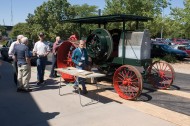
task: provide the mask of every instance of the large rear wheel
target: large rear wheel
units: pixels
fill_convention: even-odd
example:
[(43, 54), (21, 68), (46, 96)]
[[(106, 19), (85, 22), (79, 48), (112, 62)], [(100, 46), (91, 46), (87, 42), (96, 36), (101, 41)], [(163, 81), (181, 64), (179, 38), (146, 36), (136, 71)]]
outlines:
[[(72, 61), (72, 54), (75, 48), (76, 48), (74, 44), (69, 41), (64, 41), (66, 42), (63, 42), (60, 46), (58, 50), (57, 59), (57, 64), (58, 68), (74, 67), (75, 66), (73, 62)], [(68, 74), (62, 73), (61, 74), (63, 79), (68, 82), (74, 82), (75, 80), (73, 76)]]

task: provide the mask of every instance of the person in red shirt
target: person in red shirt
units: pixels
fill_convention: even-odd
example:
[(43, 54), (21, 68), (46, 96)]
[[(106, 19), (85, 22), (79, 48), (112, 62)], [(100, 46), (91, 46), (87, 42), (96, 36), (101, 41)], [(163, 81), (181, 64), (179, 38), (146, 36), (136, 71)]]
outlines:
[(61, 40), (59, 35), (58, 37), (57, 35), (56, 40), (53, 45), (52, 56), (52, 66), (51, 71), (49, 76), (50, 78), (54, 78), (57, 77), (57, 71), (53, 70), (56, 68), (57, 68), (57, 52), (58, 48), (61, 44)]
[(69, 40), (73, 41), (77, 41), (78, 39), (78, 33), (76, 32), (74, 32), (73, 35), (72, 34), (69, 38)]

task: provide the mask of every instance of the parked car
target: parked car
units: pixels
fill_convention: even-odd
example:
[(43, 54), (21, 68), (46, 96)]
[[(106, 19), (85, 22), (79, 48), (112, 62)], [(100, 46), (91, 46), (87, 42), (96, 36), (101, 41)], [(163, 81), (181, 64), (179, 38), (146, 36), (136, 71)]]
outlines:
[(185, 45), (173, 45), (175, 46), (171, 46), (175, 49), (176, 49), (184, 51), (188, 54), (188, 57), (190, 57), (190, 44), (189, 46)]
[(153, 45), (152, 43), (151, 54), (152, 59), (154, 57), (163, 57), (167, 55), (168, 54), (172, 55), (179, 59), (183, 59), (189, 56), (188, 55), (185, 51), (184, 51), (172, 48), (171, 46), (164, 44), (155, 43)]
[(189, 45), (190, 44), (188, 39), (174, 39), (173, 41), (174, 45)]
[[(9, 48), (12, 43), (12, 42), (17, 41), (15, 39), (11, 39), (7, 41), (5, 45), (3, 45), (3, 46), (0, 50), (1, 56), (2, 54), (2, 59), (5, 61), (10, 62), (13, 60), (11, 59), (13, 58), (9, 57), (8, 52)], [(31, 55), (31, 65), (36, 65), (36, 63), (37, 57), (32, 55), (32, 51), (34, 44), (32, 40), (29, 40), (28, 47), (30, 52), (29, 53), (30, 57)]]
[(52, 51), (53, 47), (53, 42), (47, 41), (47, 43), (51, 51)]
[(11, 39), (7, 41), (5, 45), (4, 44), (0, 50), (1, 56), (2, 56), (2, 60), (9, 62), (13, 61), (11, 60), (13, 59), (9, 57), (8, 52), (10, 46), (12, 42), (17, 41), (15, 39)]
[(172, 41), (173, 40), (168, 38), (164, 40), (166, 41), (165, 42), (169, 45), (173, 45)]

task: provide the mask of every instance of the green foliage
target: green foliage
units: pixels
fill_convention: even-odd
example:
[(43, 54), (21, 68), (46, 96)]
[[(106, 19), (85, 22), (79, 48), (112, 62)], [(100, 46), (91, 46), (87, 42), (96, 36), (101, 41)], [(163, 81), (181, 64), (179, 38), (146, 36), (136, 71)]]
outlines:
[(190, 38), (190, 31), (189, 33), (190, 25), (189, 21), (190, 19), (190, 0), (184, 0), (184, 8), (180, 8), (176, 7), (175, 8), (171, 8), (171, 18), (175, 23), (177, 27), (175, 28), (173, 28), (173, 29), (175, 33), (173, 36), (175, 37), (186, 38)]
[(169, 4), (167, 1), (167, 0), (135, 0), (105, 0), (106, 4), (106, 7), (104, 11), (104, 14), (132, 14), (136, 15), (147, 16), (151, 17), (155, 15), (161, 14), (161, 10), (162, 8), (166, 8)]
[(12, 38), (16, 38), (18, 36), (16, 35), (22, 34), (30, 38), (31, 38), (31, 34), (29, 29), (30, 29), (27, 23), (19, 23), (15, 25), (12, 30), (10, 34), (11, 39)]
[[(68, 3), (67, 0), (53, 0), (45, 2), (41, 5), (42, 6), (37, 7), (34, 13), (34, 15), (30, 14), (28, 15), (28, 19), (26, 20), (29, 26), (30, 26), (31, 36), (36, 39), (38, 38), (37, 35), (40, 32), (44, 32), (46, 35), (46, 39), (51, 40), (49, 41), (54, 41), (56, 36), (61, 36), (63, 40), (64, 39), (67, 39), (72, 33), (73, 32), (78, 31), (75, 29), (79, 29), (79, 27), (77, 24), (65, 23), (64, 20), (67, 19), (77, 18), (81, 17), (94, 16), (97, 11), (97, 7), (95, 6), (90, 6), (86, 4), (80, 6), (78, 5), (73, 5), (73, 6)], [(89, 29), (89, 27), (84, 26), (85, 29), (83, 30), (85, 34), (86, 32), (86, 28)]]
[(74, 13), (73, 18), (77, 18), (88, 17), (97, 15), (98, 10), (97, 12), (97, 6), (89, 6), (88, 4), (84, 4), (80, 6), (78, 5), (73, 5), (72, 7), (75, 11), (75, 15)]
[(6, 27), (0, 25), (0, 36), (7, 36)]
[[(170, 0), (123, 0), (105, 0), (106, 4), (106, 6), (104, 10), (104, 15), (111, 14), (132, 14), (136, 15), (152, 17), (153, 21), (147, 23), (141, 24), (139, 25), (142, 25), (142, 28), (147, 28), (150, 30), (151, 36), (157, 37), (161, 37), (161, 30), (162, 28), (163, 30), (163, 35), (162, 37), (167, 38), (190, 38), (190, 31), (189, 33), (190, 25), (189, 21), (190, 19), (190, 0), (184, 0), (184, 4), (185, 8), (171, 8), (171, 14), (167, 16), (165, 15), (164, 14), (164, 10), (165, 8), (170, 6)], [(135, 26), (135, 22), (128, 22), (126, 28), (130, 30), (133, 30)], [(121, 24), (115, 23), (110, 25), (109, 24), (109, 28), (113, 28), (113, 26), (121, 27)]]
[(167, 62), (172, 63), (176, 63), (177, 61), (176, 57), (171, 55), (167, 55), (162, 58), (162, 59)]
[(153, 58), (153, 61), (161, 61), (161, 60), (165, 61), (169, 63), (177, 63), (178, 61), (175, 56), (169, 55), (169, 54), (161, 58)]
[[(113, 14), (129, 14), (142, 16), (146, 16), (154, 18), (155, 19), (151, 22), (140, 24), (141, 25), (141, 29), (145, 29), (146, 28), (150, 29), (151, 32), (150, 32), (152, 36), (157, 36), (158, 33), (160, 33), (160, 30), (162, 26), (164, 23), (161, 16), (162, 12), (162, 9), (167, 7), (171, 4), (166, 0), (128, 0), (105, 0), (106, 4), (105, 10), (103, 11), (104, 13), (104, 15)], [(135, 28), (135, 23), (133, 22), (128, 22), (126, 28), (129, 30), (134, 30)], [(117, 24), (115, 23), (111, 25), (108, 27), (119, 26), (117, 27), (122, 27), (122, 25), (117, 23)]]
[(31, 26), (30, 29), (33, 38), (37, 39), (38, 38), (37, 35), (39, 32), (44, 32), (46, 36), (46, 39), (54, 41), (55, 37), (59, 35), (60, 36), (62, 36), (64, 33), (63, 28), (64, 28), (63, 24), (63, 20), (69, 17), (69, 8), (70, 4), (66, 1), (68, 0), (52, 0), (54, 1), (49, 1), (45, 2), (35, 10), (34, 15), (30, 14), (28, 16), (27, 23)]

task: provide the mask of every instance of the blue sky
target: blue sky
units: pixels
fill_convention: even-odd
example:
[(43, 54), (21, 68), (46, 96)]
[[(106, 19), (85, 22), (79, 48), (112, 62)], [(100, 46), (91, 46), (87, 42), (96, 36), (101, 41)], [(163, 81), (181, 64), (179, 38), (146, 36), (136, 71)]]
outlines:
[[(27, 17), (28, 13), (32, 13), (33, 15), (35, 8), (39, 6), (45, 2), (49, 0), (46, 0), (1, 0), (0, 5), (0, 25), (14, 25), (20, 22), (25, 22), (25, 20)], [(89, 5), (95, 5), (102, 9), (105, 7), (105, 3), (104, 0), (68, 0), (69, 3), (73, 5), (73, 4), (77, 4), (81, 5), (86, 3)], [(183, 6), (183, 0), (173, 0), (171, 1), (172, 7), (178, 7), (182, 8)], [(168, 8), (164, 10), (164, 14), (169, 14), (169, 8)], [(11, 16), (11, 1), (12, 1), (12, 15), (14, 16)]]

